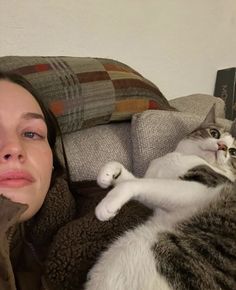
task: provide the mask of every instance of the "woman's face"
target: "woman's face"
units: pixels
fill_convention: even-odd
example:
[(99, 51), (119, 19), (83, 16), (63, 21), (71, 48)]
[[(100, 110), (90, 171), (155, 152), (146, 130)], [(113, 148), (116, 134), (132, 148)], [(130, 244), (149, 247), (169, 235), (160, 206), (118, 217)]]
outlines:
[(0, 80), (0, 193), (13, 201), (21, 203), (28, 204), (29, 207), (26, 212), (22, 215), (21, 220), (26, 220), (33, 216), (39, 209), (42, 205), (50, 185), (53, 162), (52, 152), (47, 139), (47, 128), (43, 114), (37, 102), (31, 94), (25, 88), (6, 80)]

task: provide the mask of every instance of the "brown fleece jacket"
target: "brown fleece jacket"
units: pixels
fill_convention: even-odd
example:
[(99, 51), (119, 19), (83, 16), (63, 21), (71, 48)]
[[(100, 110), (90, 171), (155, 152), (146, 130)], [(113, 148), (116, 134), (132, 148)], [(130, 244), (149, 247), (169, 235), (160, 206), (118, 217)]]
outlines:
[[(17, 289), (24, 290), (29, 290), (27, 285), (31, 285), (30, 289), (65, 290), (77, 290), (82, 289), (88, 272), (99, 257), (101, 251), (105, 250), (113, 240), (129, 229), (134, 227), (143, 222), (149, 217), (152, 212), (148, 209), (137, 202), (132, 201), (122, 208), (117, 216), (110, 221), (104, 222), (97, 220), (94, 214), (95, 205), (106, 195), (107, 190), (103, 190), (98, 187), (95, 182), (73, 184), (70, 191), (66, 181), (62, 178), (58, 178), (57, 182), (49, 192), (43, 206), (36, 216), (26, 223), (23, 243), (25, 245), (23, 253), (18, 254), (19, 258), (13, 257), (11, 261), (18, 261), (17, 265), (14, 265), (14, 274), (19, 285)], [(7, 268), (9, 272), (10, 281), (14, 281), (14, 279), (9, 262), (9, 253), (4, 250), (7, 244), (5, 240), (0, 245), (0, 253), (4, 252)], [(22, 264), (25, 259), (29, 265), (23, 267)], [(7, 287), (3, 290), (12, 290), (16, 288)], [(2, 267), (0, 262), (0, 276)]]
[(76, 218), (65, 226), (60, 229), (55, 236), (47, 258), (46, 269), (47, 275), (51, 282), (53, 279), (56, 289), (71, 290), (75, 290), (83, 289), (82, 285), (85, 282), (87, 273), (96, 261), (101, 253), (113, 240), (121, 235), (125, 231), (136, 226), (145, 220), (151, 213), (151, 211), (137, 202), (132, 201), (122, 208), (117, 216), (110, 221), (104, 222), (99, 221), (95, 216), (94, 211), (95, 207), (98, 203), (105, 195), (108, 192), (99, 188), (95, 182), (88, 187), (80, 185), (80, 187), (74, 187), (73, 191), (75, 194), (78, 207)]

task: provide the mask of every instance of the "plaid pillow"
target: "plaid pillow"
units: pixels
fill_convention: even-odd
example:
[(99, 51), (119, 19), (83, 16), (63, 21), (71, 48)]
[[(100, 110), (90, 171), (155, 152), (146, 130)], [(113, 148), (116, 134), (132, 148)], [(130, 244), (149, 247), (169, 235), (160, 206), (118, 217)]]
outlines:
[(38, 56), (34, 57), (14, 56), (7, 56), (5, 57), (0, 57), (0, 70), (16, 72), (25, 76), (35, 88), (42, 99), (57, 117), (63, 133), (75, 131), (79, 129), (107, 123), (112, 121), (129, 120), (134, 113), (141, 112), (148, 109), (162, 109), (167, 110), (172, 108), (166, 99), (155, 85), (143, 77), (137, 72), (128, 66), (115, 60), (98, 58), (76, 57), (46, 57)]

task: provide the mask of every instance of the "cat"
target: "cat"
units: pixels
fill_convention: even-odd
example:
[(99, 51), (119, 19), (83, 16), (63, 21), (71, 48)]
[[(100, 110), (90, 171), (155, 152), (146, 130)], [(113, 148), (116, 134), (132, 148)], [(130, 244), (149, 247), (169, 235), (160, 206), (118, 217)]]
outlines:
[(122, 206), (130, 200), (135, 199), (146, 205), (154, 210), (153, 215), (143, 224), (134, 229), (128, 231), (112, 243), (106, 251), (104, 251), (88, 275), (88, 279), (85, 286), (86, 290), (179, 290), (187, 289), (196, 290), (203, 290), (236, 289), (236, 188), (235, 184), (236, 174), (236, 142), (232, 135), (217, 124), (215, 120), (215, 109), (212, 108), (201, 125), (186, 137), (180, 141), (174, 152), (170, 153), (151, 162), (143, 178), (137, 178), (118, 162), (108, 162), (99, 172), (97, 182), (102, 188), (113, 187), (101, 202), (96, 206), (95, 213), (99, 220), (105, 221), (114, 217)]

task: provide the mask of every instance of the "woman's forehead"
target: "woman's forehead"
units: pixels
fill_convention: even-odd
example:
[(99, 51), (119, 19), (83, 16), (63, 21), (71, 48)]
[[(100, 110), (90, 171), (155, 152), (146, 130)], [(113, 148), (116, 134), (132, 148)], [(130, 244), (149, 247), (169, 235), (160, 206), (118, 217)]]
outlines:
[(19, 85), (6, 80), (0, 80), (0, 102), (1, 104), (0, 109), (0, 113), (5, 114), (14, 112), (16, 116), (17, 115), (21, 113), (28, 112), (42, 113), (40, 106), (30, 92), (25, 89)]

